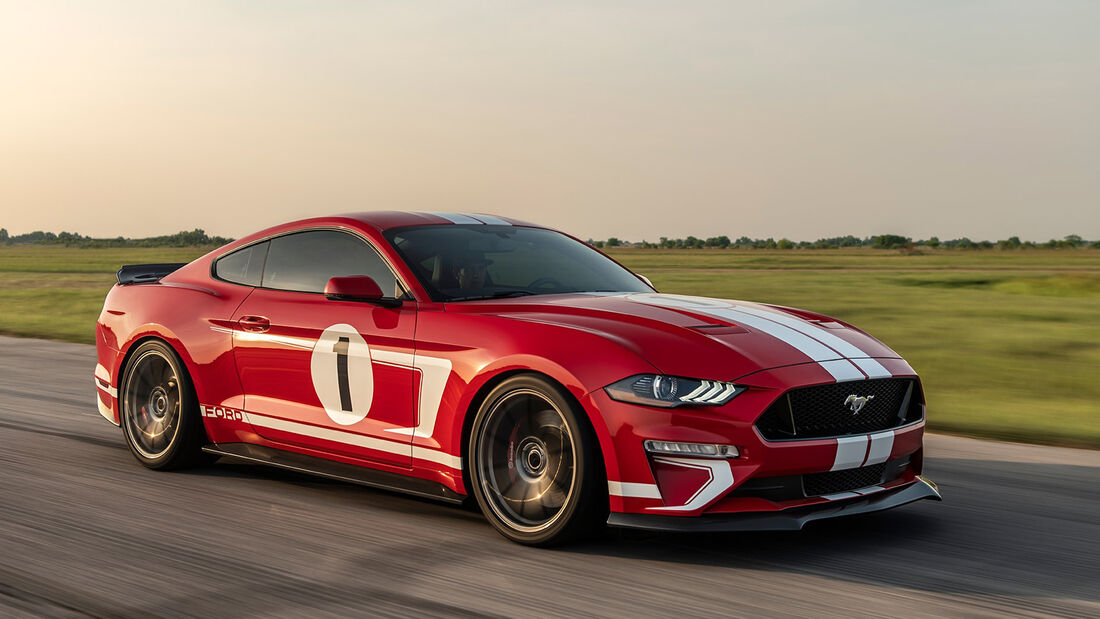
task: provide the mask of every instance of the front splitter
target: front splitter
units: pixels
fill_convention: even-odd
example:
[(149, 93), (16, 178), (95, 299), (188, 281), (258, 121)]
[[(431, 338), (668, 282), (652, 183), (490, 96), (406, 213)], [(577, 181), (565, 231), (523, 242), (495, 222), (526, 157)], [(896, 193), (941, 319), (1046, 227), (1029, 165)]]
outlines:
[(847, 516), (886, 510), (922, 499), (943, 500), (935, 484), (919, 476), (917, 481), (904, 487), (864, 497), (842, 500), (826, 504), (790, 509), (779, 512), (705, 515), (694, 517), (680, 517), (660, 515), (625, 513), (611, 513), (606, 524), (615, 527), (663, 531), (696, 532), (781, 531), (800, 531), (807, 523), (817, 520)]

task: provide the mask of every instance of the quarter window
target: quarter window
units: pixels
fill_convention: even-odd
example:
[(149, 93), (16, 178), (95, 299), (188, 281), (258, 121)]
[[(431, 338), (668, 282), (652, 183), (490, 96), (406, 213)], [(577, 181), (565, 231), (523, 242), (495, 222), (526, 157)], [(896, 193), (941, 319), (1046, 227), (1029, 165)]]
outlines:
[(265, 260), (267, 255), (269, 243), (265, 241), (239, 250), (225, 256), (218, 260), (215, 266), (215, 272), (218, 278), (231, 282), (251, 286), (260, 286)]
[(314, 230), (286, 235), (271, 240), (262, 280), (263, 287), (282, 290), (321, 293), (331, 277), (354, 275), (367, 275), (375, 281), (387, 296), (400, 296), (402, 292), (388, 266), (375, 250), (361, 239), (348, 233), (331, 230)]

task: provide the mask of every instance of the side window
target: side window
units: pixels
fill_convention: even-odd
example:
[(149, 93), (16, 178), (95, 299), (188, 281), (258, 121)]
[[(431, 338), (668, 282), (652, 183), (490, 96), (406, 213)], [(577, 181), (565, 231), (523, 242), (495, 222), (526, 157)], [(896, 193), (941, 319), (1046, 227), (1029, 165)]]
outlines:
[(265, 241), (239, 250), (219, 259), (215, 266), (215, 272), (218, 278), (235, 283), (251, 286), (259, 286), (268, 250), (269, 242)]
[(266, 288), (306, 292), (323, 292), (325, 284), (332, 277), (352, 275), (366, 275), (372, 277), (387, 296), (401, 293), (394, 276), (386, 264), (374, 249), (361, 239), (348, 233), (329, 230), (317, 230), (290, 234), (272, 239), (263, 274), (262, 285)]

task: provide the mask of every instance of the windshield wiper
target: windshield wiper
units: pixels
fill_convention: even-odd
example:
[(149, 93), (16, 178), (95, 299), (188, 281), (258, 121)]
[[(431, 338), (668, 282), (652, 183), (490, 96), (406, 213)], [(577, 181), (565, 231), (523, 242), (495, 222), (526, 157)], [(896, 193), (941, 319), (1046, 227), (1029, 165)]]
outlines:
[(457, 301), (482, 300), (529, 296), (536, 295), (537, 293), (525, 290), (510, 290), (497, 292), (490, 295), (485, 295), (461, 297), (452, 298), (447, 300), (448, 302)]

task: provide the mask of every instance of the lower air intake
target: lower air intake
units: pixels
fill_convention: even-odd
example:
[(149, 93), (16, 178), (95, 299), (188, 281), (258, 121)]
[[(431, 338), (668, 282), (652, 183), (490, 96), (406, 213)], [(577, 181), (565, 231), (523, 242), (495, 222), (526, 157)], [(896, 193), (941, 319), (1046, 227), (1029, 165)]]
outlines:
[(886, 470), (886, 463), (859, 468), (821, 473), (807, 474), (802, 476), (804, 492), (805, 496), (818, 496), (854, 490), (876, 485), (883, 483)]

